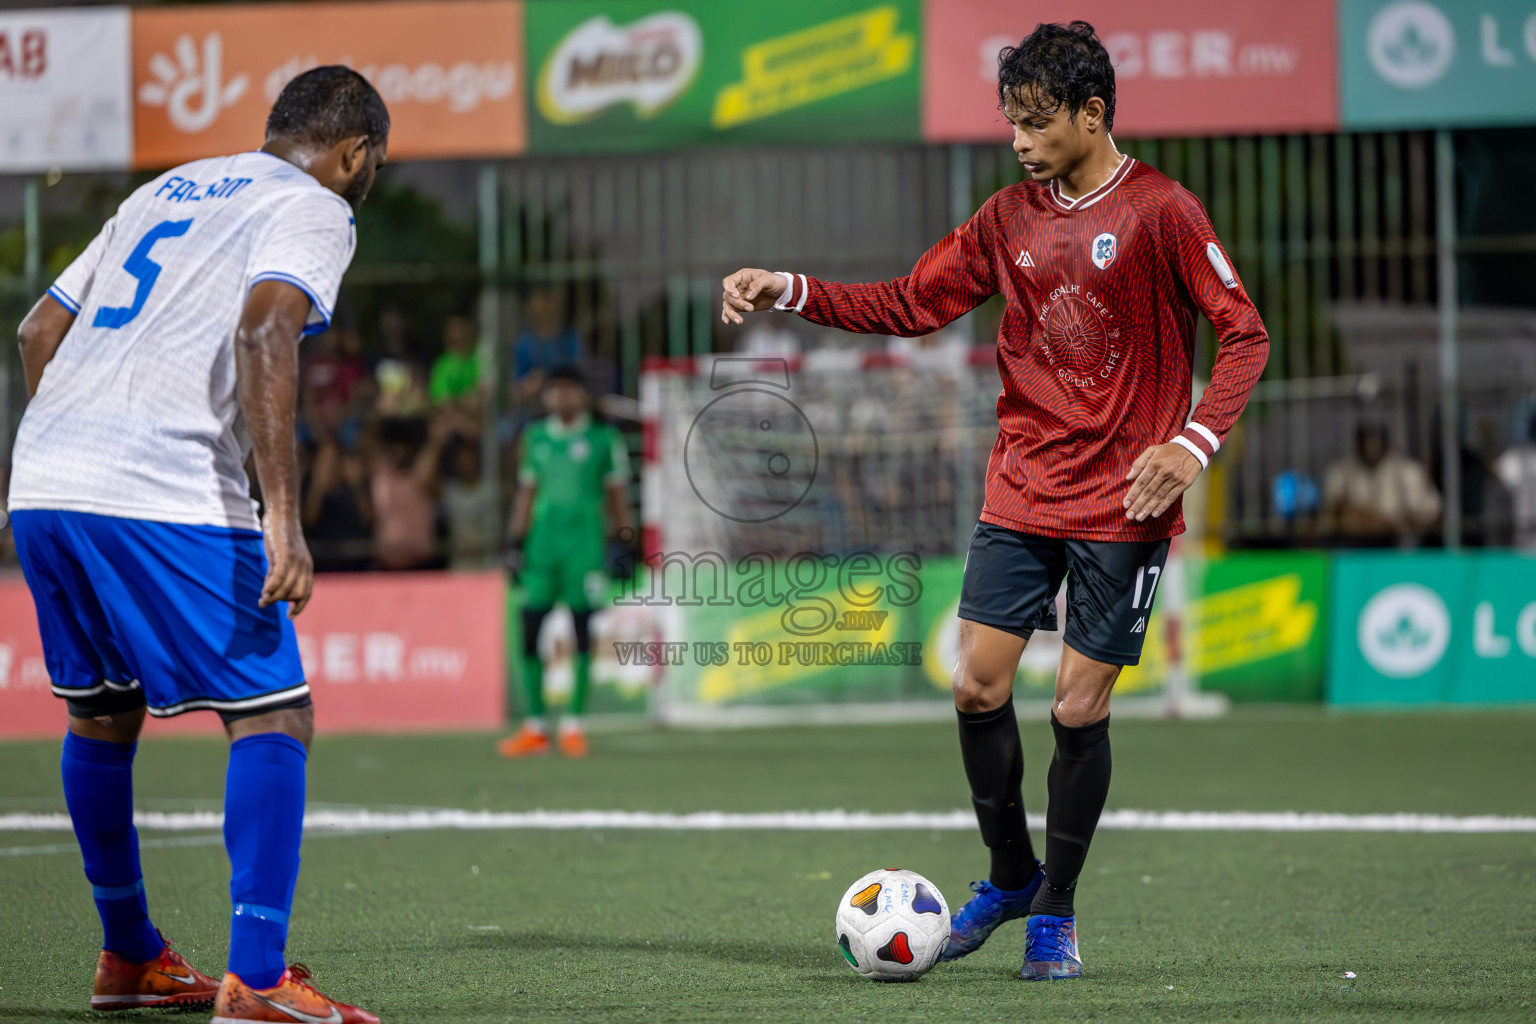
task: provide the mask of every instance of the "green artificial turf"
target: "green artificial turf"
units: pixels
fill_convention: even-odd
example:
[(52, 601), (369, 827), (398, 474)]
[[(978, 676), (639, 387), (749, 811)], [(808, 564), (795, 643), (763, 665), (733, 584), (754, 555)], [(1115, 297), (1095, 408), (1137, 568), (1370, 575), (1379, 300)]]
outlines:
[[(307, 842), (289, 946), (328, 992), (376, 1010), (388, 1021), (634, 1020), (899, 1021), (903, 1020), (1536, 1020), (1536, 836), (1101, 832), (1077, 898), (1086, 979), (1031, 986), (1016, 981), (1023, 926), (1006, 925), (983, 950), (912, 985), (875, 985), (848, 972), (831, 940), (834, 904), (849, 881), (874, 867), (902, 864), (928, 874), (957, 907), (986, 863), (978, 838), (968, 833), (419, 832), (314, 838)], [(501, 762), (485, 736), (320, 738), (310, 764), (310, 801), (351, 806), (765, 811), (787, 809), (950, 810), (967, 802), (951, 724), (926, 726), (597, 735), (590, 761)], [(1529, 715), (1328, 716), (1302, 713), (1194, 723), (1116, 722), (1113, 808), (1535, 814), (1536, 719)], [(84, 1007), (100, 932), (68, 833), (7, 833), (0, 843), (0, 1020), (97, 1020)], [(227, 864), (215, 835), (145, 833), (144, 868), (155, 920), (204, 971), (220, 969), (227, 939)], [(170, 810), (219, 806), (224, 750), (215, 740), (163, 739), (140, 747), (139, 806)], [(55, 742), (0, 745), (0, 811), (62, 810)], [(1049, 726), (1025, 722), (1028, 806), (1043, 807)]]

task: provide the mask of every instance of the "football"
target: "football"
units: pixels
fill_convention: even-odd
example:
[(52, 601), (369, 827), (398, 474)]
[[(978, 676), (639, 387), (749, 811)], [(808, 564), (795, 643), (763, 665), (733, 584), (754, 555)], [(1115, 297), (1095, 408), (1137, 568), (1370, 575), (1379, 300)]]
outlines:
[(918, 979), (936, 963), (950, 934), (950, 913), (943, 896), (935, 884), (916, 872), (903, 869), (881, 869), (865, 875), (853, 883), (839, 901), (835, 921), (835, 939), (841, 954), (855, 972), (874, 981), (909, 981)]

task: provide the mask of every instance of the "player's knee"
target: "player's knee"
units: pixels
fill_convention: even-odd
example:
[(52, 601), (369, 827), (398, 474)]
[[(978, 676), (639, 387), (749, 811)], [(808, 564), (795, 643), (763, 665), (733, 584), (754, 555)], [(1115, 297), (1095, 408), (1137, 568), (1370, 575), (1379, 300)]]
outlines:
[(313, 705), (307, 704), (300, 707), (289, 708), (243, 717), (226, 719), (225, 724), (226, 733), (231, 743), (249, 736), (271, 733), (278, 733), (292, 737), (304, 745), (306, 749), (311, 745), (314, 729)]
[(1008, 698), (1011, 692), (1012, 678), (994, 678), (976, 673), (963, 661), (956, 668), (952, 678), (952, 692), (957, 710), (969, 713), (989, 711), (1001, 706)]
[(314, 718), (312, 705), (307, 705), (299, 708), (291, 709), (287, 714), (287, 719), (280, 730), (297, 739), (308, 749), (311, 745), (314, 732)]
[(1080, 728), (1102, 720), (1108, 712), (1106, 694), (1103, 698), (1092, 694), (1072, 694), (1058, 699), (1052, 713), (1060, 724), (1070, 728)]

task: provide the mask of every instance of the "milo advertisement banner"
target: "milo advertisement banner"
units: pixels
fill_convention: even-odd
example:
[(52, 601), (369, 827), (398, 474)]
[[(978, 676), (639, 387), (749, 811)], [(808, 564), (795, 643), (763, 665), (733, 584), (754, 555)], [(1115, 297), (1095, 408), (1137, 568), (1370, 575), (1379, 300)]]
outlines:
[(1329, 702), (1336, 704), (1493, 703), (1536, 703), (1536, 559), (1503, 552), (1451, 553), (1392, 553), (1348, 553), (1335, 559), (1333, 592), (1334, 636), (1329, 659)]
[(526, 10), (530, 107), (530, 151), (540, 153), (637, 151), (713, 142), (756, 144), (820, 144), (867, 141), (901, 142), (919, 139), (920, 1), (786, 0), (750, 14), (735, 6), (705, 0), (659, 3), (648, 0), (573, 0), (569, 2), (529, 4)]

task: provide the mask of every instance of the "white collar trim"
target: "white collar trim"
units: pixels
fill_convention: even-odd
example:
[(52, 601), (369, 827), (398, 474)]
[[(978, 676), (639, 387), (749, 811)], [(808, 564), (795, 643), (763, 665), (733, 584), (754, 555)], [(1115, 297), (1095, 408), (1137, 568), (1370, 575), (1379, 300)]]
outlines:
[(1105, 197), (1122, 181), (1127, 177), (1135, 160), (1127, 155), (1123, 155), (1120, 163), (1108, 179), (1094, 190), (1076, 199), (1068, 199), (1062, 195), (1057, 179), (1053, 179), (1049, 184), (1049, 193), (1054, 201), (1065, 210), (1074, 211), (1088, 208)]

